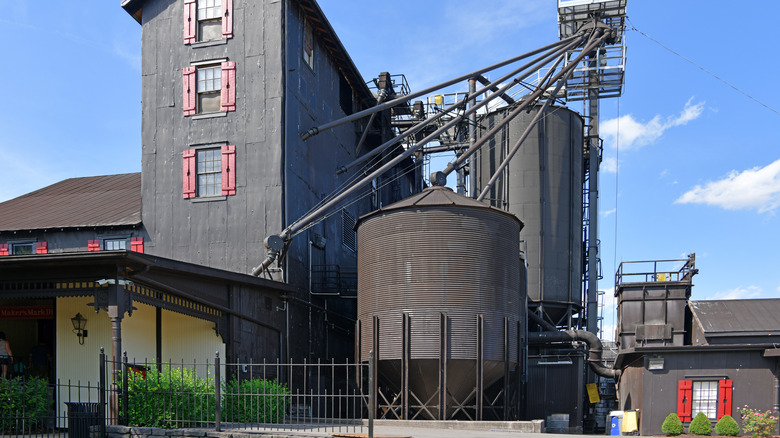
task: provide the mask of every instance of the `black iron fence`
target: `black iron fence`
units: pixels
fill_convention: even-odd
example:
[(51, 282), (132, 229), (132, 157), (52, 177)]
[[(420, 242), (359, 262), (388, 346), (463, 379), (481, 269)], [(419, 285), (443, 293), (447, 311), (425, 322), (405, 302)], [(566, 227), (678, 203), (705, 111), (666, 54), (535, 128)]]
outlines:
[(92, 431), (104, 437), (107, 424), (144, 427), (250, 431), (305, 431), (373, 434), (373, 415), (375, 404), (372, 362), (359, 364), (346, 362), (286, 363), (253, 363), (223, 362), (218, 356), (203, 363), (131, 361), (125, 356), (118, 362), (101, 353), (98, 383), (58, 382), (50, 386), (46, 380), (34, 378), (0, 379), (0, 435), (51, 436), (90, 437)]

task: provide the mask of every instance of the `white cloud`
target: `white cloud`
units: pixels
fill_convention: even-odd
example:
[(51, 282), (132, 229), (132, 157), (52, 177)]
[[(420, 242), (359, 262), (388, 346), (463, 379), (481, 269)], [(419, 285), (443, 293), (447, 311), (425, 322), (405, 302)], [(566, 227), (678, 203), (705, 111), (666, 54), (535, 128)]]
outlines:
[(630, 114), (625, 115), (618, 118), (606, 120), (600, 123), (600, 134), (607, 144), (614, 148), (619, 144), (620, 150), (636, 149), (652, 143), (660, 137), (664, 132), (670, 128), (684, 125), (697, 118), (702, 114), (705, 102), (692, 103), (693, 96), (686, 103), (679, 115), (664, 117), (657, 115), (645, 123), (638, 121)]
[(617, 162), (616, 157), (610, 156), (604, 156), (600, 165), (600, 170), (604, 172), (614, 173), (617, 172)]
[(713, 295), (706, 298), (708, 300), (733, 300), (755, 298), (761, 297), (761, 289), (756, 286), (752, 285), (745, 287), (738, 287), (730, 290), (718, 292)]
[(739, 172), (734, 170), (721, 180), (707, 182), (703, 185), (697, 185), (678, 198), (674, 203), (683, 204), (703, 204), (717, 206), (728, 210), (749, 209), (756, 209), (759, 213), (770, 212), (780, 207), (780, 158), (778, 160), (764, 167), (756, 167)]
[(615, 213), (616, 213), (616, 208), (613, 208), (613, 209), (605, 211), (604, 211), (601, 213), (603, 217), (607, 217)]

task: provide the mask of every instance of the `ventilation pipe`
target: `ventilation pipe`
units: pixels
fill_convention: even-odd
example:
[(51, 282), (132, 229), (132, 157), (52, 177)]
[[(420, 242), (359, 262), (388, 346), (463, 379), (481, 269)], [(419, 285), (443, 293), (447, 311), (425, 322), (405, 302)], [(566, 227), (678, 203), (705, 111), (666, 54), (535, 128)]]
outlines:
[(583, 330), (571, 330), (559, 331), (552, 325), (533, 312), (528, 312), (529, 317), (542, 326), (546, 331), (529, 333), (528, 344), (547, 344), (578, 341), (585, 342), (588, 346), (589, 353), (588, 362), (591, 368), (597, 375), (608, 378), (611, 378), (617, 381), (622, 371), (608, 368), (601, 363), (602, 357), (603, 346), (600, 340), (596, 334)]

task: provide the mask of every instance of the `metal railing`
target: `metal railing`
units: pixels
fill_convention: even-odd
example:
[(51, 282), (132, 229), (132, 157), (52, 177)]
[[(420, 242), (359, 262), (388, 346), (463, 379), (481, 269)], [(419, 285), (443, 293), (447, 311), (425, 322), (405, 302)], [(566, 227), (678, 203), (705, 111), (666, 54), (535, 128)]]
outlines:
[(373, 355), (367, 363), (334, 362), (298, 363), (248, 363), (223, 361), (218, 356), (203, 363), (131, 361), (125, 356), (118, 362), (101, 353), (99, 382), (57, 382), (51, 386), (44, 379), (0, 379), (0, 435), (89, 437), (92, 430), (104, 437), (107, 424), (142, 427), (201, 429), (219, 431), (308, 431), (322, 433), (362, 433), (373, 437), (373, 415), (376, 405), (373, 384)]
[(690, 282), (692, 278), (698, 271), (695, 267), (695, 254), (690, 254), (687, 259), (636, 261), (622, 262), (617, 269), (615, 283), (616, 287), (628, 283), (669, 282), (685, 281)]

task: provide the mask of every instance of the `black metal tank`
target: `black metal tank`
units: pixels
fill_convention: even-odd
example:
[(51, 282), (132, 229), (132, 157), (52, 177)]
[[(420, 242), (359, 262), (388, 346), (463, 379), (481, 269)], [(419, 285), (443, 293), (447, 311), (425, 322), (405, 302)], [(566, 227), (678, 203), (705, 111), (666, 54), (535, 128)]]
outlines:
[(519, 239), (522, 223), (513, 215), (458, 194), (445, 187), (432, 187), (418, 194), (360, 218), (357, 226), (358, 250), (358, 337), (360, 358), (365, 361), (372, 349), (377, 357), (379, 378), (393, 394), (383, 394), (406, 402), (402, 409), (410, 409), (409, 418), (447, 419), (457, 411), (455, 405), (473, 403), (477, 394), (513, 370), (519, 361), (526, 306), (525, 288), (521, 286)]

